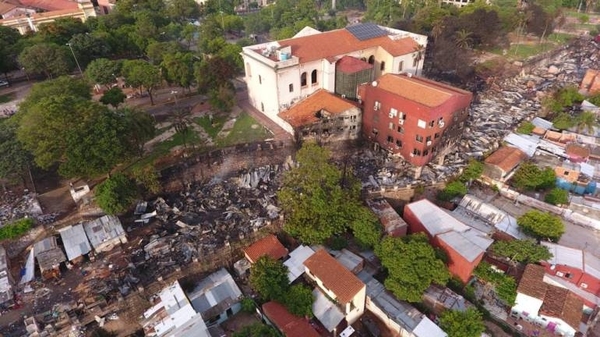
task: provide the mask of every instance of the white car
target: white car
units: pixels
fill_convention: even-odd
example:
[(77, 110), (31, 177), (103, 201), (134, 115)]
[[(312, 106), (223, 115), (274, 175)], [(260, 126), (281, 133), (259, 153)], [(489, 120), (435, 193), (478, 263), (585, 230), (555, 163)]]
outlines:
[(9, 83), (5, 80), (0, 80), (0, 88), (3, 87), (8, 87), (9, 85)]

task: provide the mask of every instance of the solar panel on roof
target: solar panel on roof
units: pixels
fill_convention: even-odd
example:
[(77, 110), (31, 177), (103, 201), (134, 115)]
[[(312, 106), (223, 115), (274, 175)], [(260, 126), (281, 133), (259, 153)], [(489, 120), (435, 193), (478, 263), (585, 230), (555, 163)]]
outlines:
[(363, 24), (359, 24), (345, 28), (358, 39), (362, 41), (368, 40), (373, 38), (387, 35), (387, 32), (379, 27), (379, 26), (373, 23), (365, 23)]

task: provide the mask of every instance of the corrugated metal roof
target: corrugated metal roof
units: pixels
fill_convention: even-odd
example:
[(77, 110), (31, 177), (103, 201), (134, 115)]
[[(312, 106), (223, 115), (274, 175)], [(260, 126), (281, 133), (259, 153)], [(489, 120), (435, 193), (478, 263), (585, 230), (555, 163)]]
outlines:
[(530, 157), (533, 156), (537, 148), (539, 141), (540, 140), (535, 138), (537, 137), (520, 135), (513, 133), (509, 133), (504, 139), (504, 141), (518, 148), (524, 152)]
[(428, 318), (425, 316), (413, 331), (413, 334), (417, 337), (447, 337), (448, 335), (438, 326), (434, 323)]
[[(173, 330), (182, 327), (189, 327), (191, 322), (193, 327), (199, 315), (195, 312), (178, 281), (176, 281), (164, 289), (158, 294), (160, 301), (144, 313), (145, 320), (142, 324), (146, 330), (148, 326), (159, 336), (180, 336), (173, 334)], [(189, 336), (186, 331), (190, 331), (184, 328), (184, 332)], [(200, 334), (197, 336), (208, 336), (208, 334), (204, 335)]]
[[(479, 246), (480, 243), (476, 235), (474, 236), (472, 235), (468, 236), (463, 233), (452, 231), (451, 231), (437, 235), (438, 239), (444, 242), (451, 247), (463, 257), (470, 262), (474, 261), (474, 260), (486, 250)], [(474, 240), (475, 237), (478, 240)]]
[(347, 269), (353, 273), (357, 267), (362, 263), (363, 263), (363, 259), (359, 256), (346, 249), (342, 249), (341, 251), (330, 251), (335, 257), (337, 261), (341, 264)]
[(203, 279), (189, 295), (193, 308), (207, 319), (226, 310), (227, 308), (241, 300), (242, 295), (241, 291), (231, 276), (226, 269), (223, 268)]
[(422, 200), (408, 204), (407, 206), (425, 227), (429, 234), (433, 236), (452, 230), (463, 231), (470, 228), (442, 210), (437, 206), (426, 199), (422, 199)]
[(88, 253), (91, 251), (91, 247), (85, 232), (82, 224), (78, 224), (74, 226), (70, 226), (59, 229), (59, 231), (68, 259), (71, 260)]
[(600, 280), (600, 259), (596, 256), (589, 252), (584, 252), (584, 256), (585, 270), (586, 273)]
[(497, 229), (506, 233), (518, 239), (524, 239), (528, 237), (525, 234), (521, 232), (515, 218), (503, 211), (490, 204), (486, 203), (482, 200), (473, 195), (467, 194), (461, 200), (459, 206), (454, 212), (463, 208), (472, 213), (480, 217), (492, 225)]
[(553, 257), (547, 261), (552, 264), (563, 265), (569, 266), (583, 270), (583, 255), (581, 250), (547, 242), (541, 242), (541, 244), (547, 247), (553, 256)]
[(7, 256), (5, 248), (1, 245), (0, 246), (0, 271), (8, 268), (8, 263)]
[(124, 230), (118, 217), (111, 215), (107, 215), (100, 218), (84, 223), (84, 229), (87, 236), (92, 246), (96, 248), (100, 246), (105, 242), (119, 237), (125, 234)]
[(56, 238), (53, 236), (44, 239), (35, 243), (34, 245), (34, 249), (36, 257), (40, 254), (58, 247)]
[(331, 333), (344, 318), (344, 314), (338, 309), (336, 305), (332, 302), (316, 287), (313, 291), (313, 295), (314, 301), (312, 306), (312, 310), (314, 315), (323, 325)]
[(56, 237), (52, 236), (44, 239), (35, 243), (34, 246), (35, 258), (37, 259), (39, 267), (43, 270), (47, 270), (52, 268), (58, 265), (62, 262), (66, 261), (66, 257), (63, 251), (58, 246), (57, 242)]
[(535, 117), (531, 122), (534, 126), (542, 128), (547, 130), (552, 129), (553, 129), (553, 123), (544, 119), (537, 117)]
[(301, 245), (289, 254), (290, 258), (283, 263), (288, 269), (288, 277), (291, 283), (304, 273), (305, 269), (303, 262), (315, 253), (311, 248), (303, 245)]

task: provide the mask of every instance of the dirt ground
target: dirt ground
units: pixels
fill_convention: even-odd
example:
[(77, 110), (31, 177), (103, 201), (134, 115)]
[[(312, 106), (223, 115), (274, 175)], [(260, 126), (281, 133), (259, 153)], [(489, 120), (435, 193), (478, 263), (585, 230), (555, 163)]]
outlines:
[(243, 328), (257, 323), (261, 323), (260, 319), (258, 319), (255, 315), (243, 312), (239, 312), (233, 316), (223, 323), (222, 322), (221, 326), (228, 336), (232, 336), (234, 332), (239, 331)]

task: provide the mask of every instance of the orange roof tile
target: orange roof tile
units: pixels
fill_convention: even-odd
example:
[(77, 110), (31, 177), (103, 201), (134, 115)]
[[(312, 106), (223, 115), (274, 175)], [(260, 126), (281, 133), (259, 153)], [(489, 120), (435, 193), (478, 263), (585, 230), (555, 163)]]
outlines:
[(547, 288), (547, 284), (543, 282), (543, 278), (545, 273), (545, 270), (543, 266), (532, 264), (528, 264), (525, 269), (523, 274), (519, 282), (517, 290), (518, 292), (538, 299), (543, 300), (545, 296)]
[(555, 169), (554, 170), (557, 178), (560, 178), (572, 183), (577, 181), (579, 177), (580, 173), (580, 172), (562, 167), (555, 167)]
[(326, 251), (321, 249), (306, 260), (304, 264), (312, 274), (322, 282), (324, 286), (336, 295), (338, 301), (343, 304), (350, 302), (357, 293), (365, 286), (363, 282), (358, 279), (355, 275), (348, 270)]
[(472, 93), (437, 82), (418, 77), (410, 77), (403, 75), (385, 74), (376, 81), (378, 87), (389, 92), (429, 107), (436, 107), (444, 103), (454, 96), (461, 95), (472, 95)]
[(275, 326), (287, 337), (318, 337), (320, 336), (314, 328), (304, 319), (291, 314), (284, 306), (279, 303), (271, 301), (266, 303), (262, 306), (264, 313)]
[(351, 56), (345, 56), (337, 61), (336, 66), (336, 71), (340, 71), (346, 73), (353, 73), (364, 70), (373, 68), (373, 65), (361, 60)]
[(79, 9), (77, 1), (59, 0), (19, 0), (23, 5), (41, 9), (48, 11), (62, 10), (73, 9)]
[(0, 2), (0, 15), (3, 15), (16, 8), (17, 8), (17, 5), (9, 3), (10, 2)]
[(548, 284), (546, 293), (539, 313), (552, 317), (560, 318), (572, 327), (578, 330), (579, 328), (579, 323), (581, 322), (583, 306), (584, 304), (582, 300), (570, 292), (568, 289), (562, 288)]
[(252, 263), (256, 262), (260, 257), (267, 255), (277, 260), (286, 256), (288, 252), (286, 248), (281, 244), (275, 235), (270, 234), (248, 247), (244, 250), (246, 256), (249, 260)]
[(393, 56), (399, 56), (414, 53), (418, 47), (418, 43), (409, 37), (392, 40), (388, 35), (373, 38), (361, 41), (351, 34), (346, 28), (316, 34), (278, 41), (281, 47), (291, 46), (291, 51), (293, 56), (299, 57), (301, 63), (330, 58), (369, 48), (380, 47)]
[(485, 159), (485, 164), (497, 166), (505, 172), (509, 172), (522, 162), (522, 161), (528, 157), (525, 153), (517, 148), (511, 147), (502, 147), (497, 150), (491, 155)]
[(583, 159), (588, 158), (591, 152), (589, 148), (585, 146), (574, 143), (571, 143), (566, 146), (565, 150), (567, 155), (577, 157)]
[(299, 127), (317, 122), (320, 118), (315, 115), (319, 112), (324, 111), (334, 116), (356, 107), (353, 103), (332, 94), (323, 89), (321, 89), (296, 104), (289, 109), (279, 113), (279, 116), (286, 121), (293, 127)]

